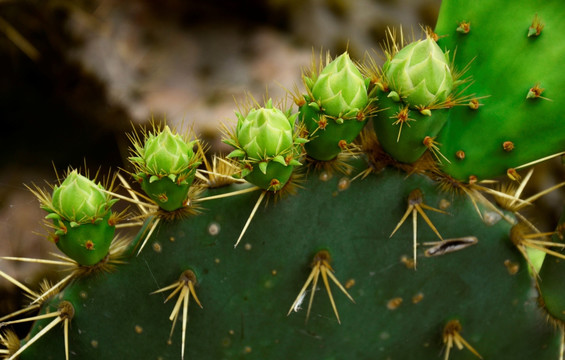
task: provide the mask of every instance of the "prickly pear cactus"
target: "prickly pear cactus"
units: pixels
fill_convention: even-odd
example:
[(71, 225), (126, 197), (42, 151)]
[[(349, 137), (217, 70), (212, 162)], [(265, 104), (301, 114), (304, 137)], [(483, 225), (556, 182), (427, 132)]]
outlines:
[[(142, 189), (138, 191), (118, 175), (129, 196), (118, 195), (73, 172), (51, 192), (34, 189), (57, 233), (104, 223), (116, 198), (136, 205), (143, 221), (129, 224), (119, 215), (116, 227), (138, 225), (141, 231), (133, 238), (116, 237), (105, 251), (97, 241), (107, 241), (110, 231), (77, 232), (70, 240), (79, 249), (90, 240), (104, 255), (85, 262), (83, 252), (69, 252), (55, 260), (34, 260), (71, 270), (59, 283), (37, 293), (1, 271), (0, 276), (20, 287), (33, 299), (28, 307), (1, 318), (0, 355), (8, 359), (374, 359), (560, 359), (564, 342), (562, 274), (562, 225), (557, 232), (542, 233), (520, 211), (563, 183), (524, 200), (520, 198), (532, 172), (520, 179), (518, 171), (510, 172), (513, 183), (490, 187), (476, 179), (506, 174), (509, 167), (563, 150), (563, 133), (547, 129), (549, 121), (531, 122), (534, 130), (550, 138), (546, 147), (536, 146), (523, 157), (484, 156), (484, 164), (473, 159), (491, 145), (476, 144), (484, 133), (485, 144), (502, 138), (504, 154), (514, 154), (527, 143), (508, 135), (529, 135), (523, 119), (555, 108), (535, 85), (525, 95), (525, 104), (513, 109), (518, 81), (528, 81), (529, 63), (514, 62), (504, 67), (503, 47), (496, 50), (487, 37), (504, 36), (511, 43), (540, 48), (547, 29), (559, 29), (557, 2), (518, 1), (509, 5), (519, 16), (499, 21), (503, 2), (476, 3), (446, 1), (435, 33), (428, 31), (425, 39), (411, 43), (394, 37), (383, 67), (356, 64), (345, 54), (314, 67), (304, 78), (307, 95), (293, 95), (299, 113), (274, 106), (272, 100), (238, 113), (236, 129), (226, 131), (226, 143), (235, 147), (226, 159), (204, 158), (203, 146), (175, 133), (165, 126), (132, 138), (133, 177)], [(30, 334), (20, 341), (9, 328), (14, 323), (35, 321)], [(534, 9), (538, 14), (519, 40), (513, 30)], [(541, 269), (535, 258), (547, 253)], [(473, 78), (463, 86), (462, 72)], [(459, 51), (455, 57), (452, 45), (460, 41)], [(373, 129), (362, 127), (372, 117)], [(27, 261), (31, 259), (6, 258), (2, 261)], [(495, 71), (504, 80), (490, 79)]]
[(484, 179), (508, 172), (512, 175), (514, 168), (563, 151), (564, 146), (563, 137), (565, 130), (562, 113), (560, 109), (565, 100), (563, 89), (565, 74), (560, 68), (560, 60), (565, 54), (565, 45), (561, 38), (565, 30), (565, 24), (562, 20), (565, 15), (565, 8), (561, 1), (540, 1), (490, 2), (487, 7), (483, 2), (445, 1), (442, 6), (436, 30), (440, 47), (457, 52), (453, 62), (460, 70), (469, 65), (472, 82), (466, 92), (482, 99), (469, 102), (469, 106), (450, 109), (448, 122), (437, 139), (443, 145), (442, 152), (451, 162), (445, 164), (442, 170), (459, 179), (466, 180), (473, 176)]

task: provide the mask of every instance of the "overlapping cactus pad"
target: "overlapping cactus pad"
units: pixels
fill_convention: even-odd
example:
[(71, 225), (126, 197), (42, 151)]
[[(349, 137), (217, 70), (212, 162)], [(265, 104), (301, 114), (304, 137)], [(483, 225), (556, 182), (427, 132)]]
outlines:
[[(347, 358), (435, 359), (446, 349), (442, 339), (444, 327), (451, 320), (458, 320), (462, 327), (460, 334), (484, 359), (536, 358), (557, 359), (558, 339), (538, 308), (526, 262), (509, 240), (510, 224), (504, 220), (486, 225), (466, 198), (438, 192), (434, 183), (425, 177), (409, 176), (391, 169), (351, 183), (344, 177), (312, 172), (297, 195), (286, 197), (259, 210), (240, 245), (234, 250), (235, 238), (259, 195), (255, 192), (206, 203), (204, 214), (179, 221), (160, 224), (142, 255), (131, 257), (113, 273), (96, 275), (75, 281), (46, 306), (52, 309), (65, 299), (76, 308), (69, 335), (71, 357), (77, 359), (123, 358), (170, 359), (180, 358), (182, 326), (178, 318), (171, 344), (167, 343), (171, 323), (168, 319), (177, 297), (164, 304), (167, 293), (150, 294), (176, 282), (185, 270), (192, 270), (198, 280), (195, 290), (203, 308), (191, 299), (188, 309), (185, 359), (324, 359)], [(464, 248), (464, 238), (435, 248), (422, 243), (440, 241), (422, 218), (418, 218), (418, 267), (414, 269), (412, 259), (412, 220), (405, 222), (393, 237), (389, 237), (408, 207), (408, 196), (415, 189), (421, 189), (424, 203), (449, 214), (425, 211), (444, 239), (473, 237), (479, 241)], [(322, 276), (318, 280), (308, 323), (306, 315), (311, 293), (310, 284), (301, 302), (288, 312), (311, 272), (314, 257), (322, 250), (328, 251), (335, 277), (356, 302), (352, 302), (328, 276), (341, 325), (333, 311)], [(22, 359), (64, 359), (63, 331), (58, 329), (42, 339), (22, 355)], [(472, 351), (451, 350), (451, 359), (474, 359)], [(208, 192), (214, 194), (235, 190), (230, 186)]]
[(441, 46), (456, 53), (455, 64), (460, 70), (470, 64), (468, 75), (472, 76), (473, 83), (466, 92), (482, 98), (480, 106), (472, 103), (466, 107), (455, 107), (451, 109), (447, 123), (437, 140), (442, 144), (442, 153), (452, 162), (444, 167), (445, 171), (460, 179), (467, 180), (472, 174), (482, 179), (504, 174), (507, 170), (562, 151), (564, 147), (565, 124), (561, 108), (565, 101), (563, 87), (565, 76), (561, 66), (565, 53), (565, 43), (562, 38), (565, 31), (565, 8), (559, 0), (548, 1), (476, 2), (450, 0), (443, 3), (435, 32), (441, 37), (438, 42)]

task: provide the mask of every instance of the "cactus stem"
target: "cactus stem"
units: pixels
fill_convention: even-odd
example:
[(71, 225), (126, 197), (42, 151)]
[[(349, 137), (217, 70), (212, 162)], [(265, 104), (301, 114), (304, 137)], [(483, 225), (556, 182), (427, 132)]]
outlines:
[(239, 243), (244, 235), (254, 216), (259, 206), (263, 200), (268, 191), (262, 191), (262, 192), (257, 201), (243, 228), (241, 233), (234, 246), (235, 249)]
[(188, 307), (191, 294), (200, 308), (204, 308), (196, 295), (195, 286), (197, 282), (196, 276), (192, 270), (186, 270), (181, 275), (178, 281), (170, 285), (150, 293), (155, 294), (171, 290), (173, 290), (165, 300), (165, 303), (174, 297), (177, 293), (181, 292), (171, 314), (169, 320), (173, 322), (169, 337), (169, 343), (170, 343), (179, 314), (181, 305), (183, 306), (182, 329), (181, 359), (184, 359), (186, 334), (186, 329), (188, 317)]
[(355, 304), (355, 301), (335, 276), (333, 273), (334, 271), (330, 264), (332, 258), (327, 250), (320, 250), (314, 257), (312, 265), (312, 270), (310, 274), (295, 300), (289, 310), (286, 316), (290, 315), (293, 310), (298, 311), (306, 293), (309, 284), (312, 283), (311, 292), (305, 321), (308, 321), (319, 276), (321, 274), (327, 292), (335, 315), (339, 324), (341, 323), (338, 311), (331, 290), (328, 279), (328, 276), (348, 298)]
[(458, 320), (450, 320), (445, 326), (443, 332), (443, 342), (445, 346), (445, 351), (444, 360), (448, 360), (449, 358), (450, 352), (454, 345), (460, 350), (466, 348), (476, 356), (480, 359), (484, 359), (460, 334), (462, 327)]
[(410, 126), (409, 121), (416, 121), (416, 120), (409, 117), (409, 107), (408, 105), (403, 108), (398, 109), (400, 110), (393, 116), (389, 118), (393, 118), (397, 119), (396, 121), (391, 124), (394, 125), (399, 125), (399, 129), (397, 138), (397, 142), (399, 142), (402, 130), (403, 123), (404, 124), (406, 124), (409, 128)]
[(422, 216), (424, 220), (441, 241), (445, 241), (427, 215), (423, 210), (428, 210), (438, 212), (444, 214), (449, 214), (442, 210), (434, 208), (423, 203), (423, 195), (420, 189), (415, 189), (408, 195), (408, 206), (406, 211), (389, 237), (390, 239), (407, 219), (410, 214), (412, 214), (413, 224), (413, 249), (414, 269), (416, 269), (417, 261), (417, 217), (418, 213)]
[(29, 347), (58, 324), (64, 321), (64, 336), (66, 360), (69, 360), (68, 335), (68, 325), (74, 314), (74, 308), (71, 303), (67, 301), (64, 301), (60, 303), (58, 311), (50, 313), (12, 321), (0, 324), (0, 326), (4, 326), (12, 324), (45, 319), (56, 318), (47, 325), (27, 342), (25, 345), (20, 348), (7, 359), (11, 360), (15, 359)]

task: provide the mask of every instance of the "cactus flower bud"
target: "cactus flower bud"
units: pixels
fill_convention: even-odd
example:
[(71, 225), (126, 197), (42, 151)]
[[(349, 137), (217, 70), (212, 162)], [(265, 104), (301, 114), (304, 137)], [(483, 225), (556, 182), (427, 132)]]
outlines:
[(295, 116), (290, 120), (280, 109), (273, 108), (272, 102), (268, 102), (265, 108), (252, 109), (246, 117), (238, 115), (238, 121), (236, 135), (241, 146), (248, 158), (259, 160), (270, 157), (274, 157), (288, 151), (293, 146), (293, 123)]
[(100, 218), (104, 217), (113, 203), (108, 194), (104, 193), (102, 185), (95, 183), (74, 170), (68, 174), (66, 178), (59, 186), (55, 186), (52, 195), (52, 210), (58, 214), (65, 220), (80, 223), (90, 222)]
[(300, 153), (298, 145), (305, 142), (305, 139), (298, 138), (295, 134), (294, 126), (297, 114), (290, 115), (290, 112), (284, 112), (274, 107), (272, 100), (268, 100), (264, 107), (251, 109), (246, 115), (236, 114), (238, 119), (235, 133), (231, 135), (231, 139), (225, 139), (224, 142), (236, 148), (227, 157), (232, 158), (239, 158), (242, 166), (241, 177), (265, 190), (278, 191), (288, 182), (293, 171), (293, 167), (301, 165), (299, 161), (295, 159)]
[(165, 174), (179, 174), (186, 171), (194, 154), (192, 147), (178, 134), (173, 134), (167, 125), (162, 132), (155, 136), (150, 137), (146, 140), (144, 148), (145, 162), (146, 167), (151, 170), (152, 175)]
[(132, 137), (135, 149), (134, 154), (130, 159), (136, 168), (137, 172), (136, 176), (146, 194), (158, 204), (164, 211), (174, 211), (185, 206), (188, 195), (188, 190), (194, 179), (196, 169), (200, 162), (198, 157), (193, 150), (194, 142), (188, 142), (180, 135), (172, 132), (166, 125), (163, 130), (147, 134), (142, 144)]
[(453, 77), (449, 65), (448, 57), (431, 37), (426, 39), (416, 41), (404, 47), (393, 57), (386, 62), (383, 66), (383, 72), (388, 82), (390, 88), (400, 94), (403, 100), (412, 107), (421, 106), (427, 106), (445, 101), (450, 94), (454, 85)]
[(355, 116), (366, 107), (369, 101), (367, 93), (367, 87), (364, 78), (349, 56), (347, 52), (345, 52), (327, 65), (321, 72), (311, 88), (311, 91), (314, 98), (319, 101), (326, 114), (338, 118)]
[(112, 199), (101, 184), (97, 184), (74, 170), (69, 172), (65, 179), (59, 186), (55, 186), (50, 196), (41, 191), (35, 192), (41, 203), (41, 207), (50, 213), (45, 218), (51, 220), (55, 231), (51, 236), (60, 250), (79, 264), (85, 266), (95, 265), (108, 255), (110, 246), (114, 237), (116, 217), (111, 213), (111, 206), (118, 200)]

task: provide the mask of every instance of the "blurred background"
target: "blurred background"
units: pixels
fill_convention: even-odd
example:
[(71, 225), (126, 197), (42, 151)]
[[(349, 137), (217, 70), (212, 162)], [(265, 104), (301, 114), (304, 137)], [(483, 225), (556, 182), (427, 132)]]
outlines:
[[(125, 134), (135, 125), (146, 123), (153, 118), (175, 124), (193, 124), (196, 133), (217, 151), (222, 151), (217, 130), (219, 122), (235, 121), (235, 101), (242, 100), (247, 92), (260, 100), (267, 90), (274, 99), (284, 98), (286, 90), (300, 85), (301, 70), (309, 66), (313, 51), (328, 50), (335, 56), (347, 49), (353, 58), (360, 60), (366, 51), (378, 50), (387, 26), (402, 26), (418, 33), (421, 25), (435, 26), (441, 0), (209, 0), (205, 1), (187, 0), (90, 0), (0, 0), (0, 114), (2, 125), (0, 139), (0, 256), (46, 257), (57, 248), (40, 235), (46, 232), (41, 223), (44, 214), (24, 184), (55, 184), (57, 180), (54, 168), (61, 174), (68, 167), (88, 167), (93, 173), (100, 169), (102, 173), (125, 166), (129, 143)], [(46, 266), (0, 261), (0, 270), (27, 284), (34, 284), (45, 275)], [(18, 290), (4, 279), (0, 279), (0, 315), (16, 310), (23, 303)], [(538, 176), (544, 189), (553, 183), (553, 177)], [(554, 207), (564, 203), (559, 198), (543, 206)], [(557, 220), (549, 218), (544, 220), (550, 225)], [(552, 167), (541, 174), (555, 172)]]

